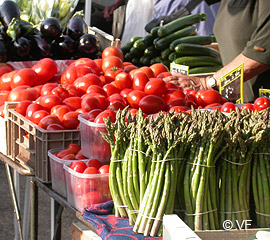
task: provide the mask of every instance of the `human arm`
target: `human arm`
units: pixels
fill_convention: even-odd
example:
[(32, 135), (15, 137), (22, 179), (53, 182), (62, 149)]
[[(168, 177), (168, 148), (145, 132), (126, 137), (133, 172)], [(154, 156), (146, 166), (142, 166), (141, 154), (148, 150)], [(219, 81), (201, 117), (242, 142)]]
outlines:
[(128, 1), (126, 0), (115, 0), (114, 4), (110, 6), (105, 7), (104, 12), (104, 17), (108, 22), (111, 18), (114, 10), (123, 5)]

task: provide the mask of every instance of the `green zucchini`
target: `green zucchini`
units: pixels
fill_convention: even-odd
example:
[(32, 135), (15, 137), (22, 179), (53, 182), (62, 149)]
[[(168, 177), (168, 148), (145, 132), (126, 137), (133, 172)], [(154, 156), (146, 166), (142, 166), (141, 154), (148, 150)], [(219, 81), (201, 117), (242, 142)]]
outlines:
[(145, 42), (144, 43), (143, 39), (139, 39), (135, 41), (133, 45), (133, 47), (139, 50), (144, 51), (146, 47)]
[(146, 36), (142, 38), (142, 40), (145, 44), (146, 48), (147, 47), (153, 44), (154, 37), (150, 34), (146, 35)]
[(188, 36), (178, 39), (175, 40), (171, 42), (170, 47), (171, 50), (175, 50), (175, 48), (178, 44), (183, 43), (197, 44), (202, 45), (208, 45), (212, 43), (213, 41), (213, 40), (212, 36), (205, 36), (195, 35), (193, 36)]
[(161, 54), (161, 58), (165, 60), (166, 59), (168, 59), (169, 55), (173, 52), (175, 51), (173, 51), (169, 48), (165, 48), (167, 49), (162, 50), (160, 54)]
[(210, 56), (183, 56), (185, 57), (181, 57), (174, 60), (175, 63), (178, 64), (185, 65), (190, 67), (203, 66), (209, 66), (222, 65), (222, 61), (214, 57)]
[(140, 58), (136, 57), (134, 58), (132, 58), (131, 63), (134, 64), (134, 65), (139, 67), (140, 65), (141, 67)]
[(216, 50), (210, 47), (205, 46), (196, 44), (182, 43), (180, 44), (178, 44), (175, 48), (175, 52), (179, 54), (189, 56), (189, 55), (193, 55), (197, 56), (199, 55), (217, 57), (215, 58), (221, 59), (220, 53)]
[(161, 59), (161, 63), (165, 65), (168, 69), (170, 69), (170, 65), (171, 61), (167, 59)]
[(160, 27), (158, 26), (153, 28), (152, 28), (150, 32), (150, 33), (155, 39), (158, 35), (158, 33), (157, 33)]
[(164, 25), (159, 28), (157, 33), (159, 37), (164, 37), (185, 27), (193, 25), (205, 20), (206, 18), (206, 14), (202, 13), (200, 14), (194, 14), (182, 17), (172, 21)]
[(177, 54), (174, 50), (173, 52), (169, 54), (168, 58), (171, 62), (180, 57), (183, 57), (183, 55)]
[(192, 26), (189, 26), (185, 28), (178, 31), (174, 32), (173, 33), (162, 38), (161, 38), (155, 42), (154, 41), (154, 46), (158, 49), (163, 49), (168, 48), (171, 42), (179, 38), (187, 36), (194, 35), (196, 34), (196, 27)]
[(130, 49), (130, 53), (134, 56), (136, 57), (141, 56), (143, 55), (144, 51), (133, 47)]
[(126, 62), (130, 62), (131, 60), (134, 56), (132, 53), (128, 52), (124, 55), (124, 59)]
[(130, 50), (133, 45), (134, 44), (130, 41), (131, 42), (127, 42), (123, 47), (122, 45), (121, 49), (124, 54), (130, 51)]
[(152, 58), (150, 61), (150, 65), (152, 65), (156, 63), (160, 63), (162, 61), (161, 56), (159, 56)]
[(216, 72), (222, 68), (224, 66), (220, 65), (215, 65), (217, 66), (203, 66), (193, 67), (189, 69), (189, 74), (198, 74), (209, 73)]
[(144, 55), (145, 55), (149, 56), (154, 57), (160, 54), (160, 51), (155, 48), (154, 45), (152, 45), (148, 47), (144, 50)]
[(150, 60), (151, 62), (152, 57), (143, 55), (140, 59), (140, 63), (144, 66), (149, 66), (150, 64)]
[(139, 39), (140, 39), (144, 38), (140, 36), (135, 36), (133, 37), (132, 37), (130, 41), (134, 43), (136, 41)]

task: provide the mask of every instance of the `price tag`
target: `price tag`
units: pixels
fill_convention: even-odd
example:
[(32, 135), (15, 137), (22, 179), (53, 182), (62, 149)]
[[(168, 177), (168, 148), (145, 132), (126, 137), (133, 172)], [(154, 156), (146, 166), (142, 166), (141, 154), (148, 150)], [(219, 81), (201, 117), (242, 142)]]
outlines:
[(219, 91), (221, 95), (229, 100), (229, 101), (234, 102), (238, 104), (242, 104), (244, 103), (243, 94), (243, 64), (241, 64), (227, 74), (220, 78)]
[(259, 89), (259, 97), (265, 97), (270, 98), (270, 89)]
[(175, 72), (180, 73), (185, 75), (189, 75), (189, 66), (177, 64), (173, 62), (170, 65), (170, 72)]

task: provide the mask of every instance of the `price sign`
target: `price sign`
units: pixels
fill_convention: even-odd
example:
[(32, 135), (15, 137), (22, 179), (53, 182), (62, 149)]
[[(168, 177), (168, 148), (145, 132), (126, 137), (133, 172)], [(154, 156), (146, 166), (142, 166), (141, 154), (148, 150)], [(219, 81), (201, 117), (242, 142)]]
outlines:
[(270, 89), (259, 89), (259, 97), (265, 97), (270, 98)]
[(243, 104), (244, 101), (243, 96), (243, 63), (236, 68), (231, 71), (227, 74), (220, 78), (219, 91), (221, 95), (229, 100), (229, 101), (234, 102), (238, 104)]
[(177, 64), (173, 62), (170, 65), (170, 72), (175, 72), (180, 73), (185, 75), (189, 75), (189, 66)]

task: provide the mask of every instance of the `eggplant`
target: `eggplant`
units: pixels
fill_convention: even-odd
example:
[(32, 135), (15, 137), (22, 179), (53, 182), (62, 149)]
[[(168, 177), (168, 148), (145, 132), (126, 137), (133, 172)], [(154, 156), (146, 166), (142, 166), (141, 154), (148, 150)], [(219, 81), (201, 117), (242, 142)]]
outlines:
[(15, 1), (10, 0), (6, 0), (1, 4), (0, 9), (0, 20), (6, 30), (8, 30), (7, 29), (13, 18), (18, 21), (20, 21), (20, 11), (18, 6)]
[(60, 22), (57, 18), (53, 17), (52, 17), (45, 19), (41, 24), (40, 28), (41, 36), (45, 38), (46, 40), (51, 41), (57, 39), (62, 33), (62, 27)]
[(20, 27), (21, 31), (20, 36), (27, 36), (32, 34), (33, 35), (39, 35), (40, 33), (40, 31), (32, 24), (26, 21), (22, 20), (20, 20)]
[(31, 37), (30, 35), (31, 48), (30, 55), (34, 58), (32, 59), (37, 59), (46, 58), (51, 56), (51, 50), (52, 48), (50, 43), (49, 43), (43, 38), (39, 35), (32, 35)]
[(52, 51), (55, 59), (68, 59), (75, 55), (74, 54), (76, 50), (76, 44), (74, 40), (70, 37), (67, 35), (62, 35), (52, 43)]
[(88, 33), (88, 26), (84, 20), (83, 18), (79, 17), (72, 17), (68, 22), (66, 29), (66, 34), (76, 41), (83, 35)]
[(10, 54), (9, 59), (12, 60), (16, 61), (21, 60), (29, 60), (31, 47), (31, 44), (29, 40), (23, 37), (21, 37), (14, 41), (10, 44), (9, 49)]
[(89, 34), (84, 34), (84, 35), (80, 37), (78, 45), (78, 51), (82, 57), (88, 57), (92, 58), (97, 56), (96, 55), (99, 51), (100, 50), (100, 46), (99, 41), (95, 35)]
[(3, 42), (1, 40), (0, 43), (0, 62), (6, 62), (7, 60), (7, 50)]

